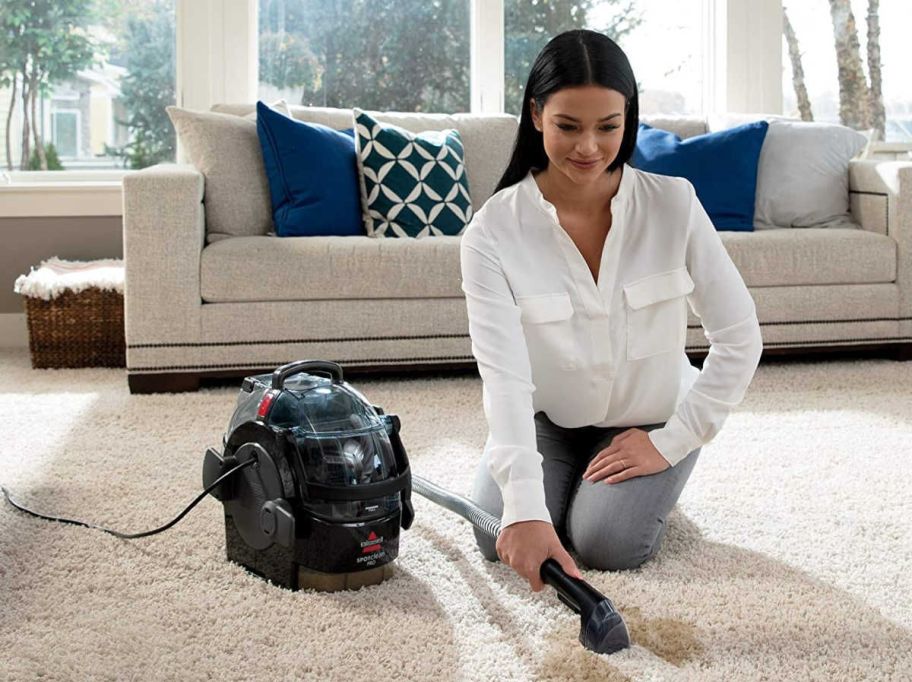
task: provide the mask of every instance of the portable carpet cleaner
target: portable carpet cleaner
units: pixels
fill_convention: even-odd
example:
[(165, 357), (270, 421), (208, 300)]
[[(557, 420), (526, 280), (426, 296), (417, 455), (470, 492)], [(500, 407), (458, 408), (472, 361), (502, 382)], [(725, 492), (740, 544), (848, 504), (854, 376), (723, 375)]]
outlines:
[[(144, 537), (169, 529), (209, 493), (224, 504), (227, 558), (284, 588), (329, 591), (358, 588), (379, 583), (392, 575), (392, 563), (398, 555), (400, 527), (407, 530), (413, 522), (412, 490), (466, 519), (495, 540), (501, 532), (500, 520), (466, 499), (411, 473), (406, 452), (399, 437), (400, 419), (375, 406), (343, 379), (342, 367), (332, 361), (304, 360), (278, 367), (274, 373), (245, 377), (221, 450), (207, 448), (203, 463), (204, 491), (176, 518), (158, 529), (129, 535), (84, 522), (38, 514), (13, 501), (4, 487), (5, 498), (16, 508), (40, 518), (96, 528), (125, 539)], [(556, 590), (559, 599), (582, 618), (579, 639), (585, 648), (600, 653), (612, 653), (630, 646), (628, 628), (610, 600), (584, 581), (567, 575), (553, 558), (541, 565), (541, 579)]]

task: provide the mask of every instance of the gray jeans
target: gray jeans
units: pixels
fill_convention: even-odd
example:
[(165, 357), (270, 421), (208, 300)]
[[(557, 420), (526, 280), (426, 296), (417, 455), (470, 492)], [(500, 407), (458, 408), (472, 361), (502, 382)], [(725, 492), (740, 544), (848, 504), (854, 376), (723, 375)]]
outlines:
[[(656, 474), (637, 477), (613, 484), (584, 481), (582, 475), (590, 461), (618, 435), (631, 427), (594, 427), (564, 428), (554, 424), (542, 411), (535, 414), (538, 449), (543, 458), (543, 472), (546, 504), (556, 531), (565, 548), (574, 550), (585, 567), (600, 570), (619, 570), (635, 568), (657, 553), (665, 533), (667, 516), (678, 499), (699, 455), (700, 448), (693, 451), (676, 465)], [(486, 453), (477, 467), (472, 500), (482, 508), (498, 517), (502, 516), (503, 506), (501, 492), (488, 470)], [(494, 539), (475, 529), (476, 541), (484, 557), (491, 561), (498, 561)], [(646, 431), (662, 427), (664, 423), (636, 427)]]

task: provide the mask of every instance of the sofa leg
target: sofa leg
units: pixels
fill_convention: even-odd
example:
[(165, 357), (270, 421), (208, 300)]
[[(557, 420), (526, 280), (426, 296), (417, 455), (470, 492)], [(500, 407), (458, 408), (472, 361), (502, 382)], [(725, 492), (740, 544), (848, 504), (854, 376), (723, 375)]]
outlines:
[(904, 362), (912, 360), (912, 343), (903, 343), (905, 344), (900, 344), (895, 348), (894, 355), (894, 359), (901, 362)]
[(200, 389), (200, 375), (192, 373), (162, 373), (160, 374), (128, 374), (128, 384), (130, 393), (136, 394), (194, 392)]

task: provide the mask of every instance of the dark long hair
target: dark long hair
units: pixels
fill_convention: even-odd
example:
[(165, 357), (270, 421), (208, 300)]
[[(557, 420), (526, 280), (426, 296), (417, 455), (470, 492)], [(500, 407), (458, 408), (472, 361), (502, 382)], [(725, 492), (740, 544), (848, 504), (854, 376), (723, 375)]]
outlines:
[(521, 181), (532, 167), (544, 169), (549, 164), (543, 141), (543, 133), (536, 130), (531, 116), (530, 99), (534, 99), (539, 112), (543, 111), (545, 103), (552, 93), (562, 88), (589, 85), (599, 85), (618, 91), (626, 97), (625, 130), (617, 156), (605, 172), (610, 173), (628, 161), (634, 152), (639, 122), (637, 84), (627, 56), (615, 42), (601, 33), (584, 29), (575, 29), (561, 33), (549, 41), (541, 51), (532, 65), (524, 93), (519, 125), (510, 161), (493, 193)]

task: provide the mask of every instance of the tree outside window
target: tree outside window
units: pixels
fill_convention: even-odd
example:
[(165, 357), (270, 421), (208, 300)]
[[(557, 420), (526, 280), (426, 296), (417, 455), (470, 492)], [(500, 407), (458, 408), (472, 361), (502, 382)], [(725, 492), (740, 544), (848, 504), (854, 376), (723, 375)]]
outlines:
[[(7, 169), (138, 168), (174, 159), (175, 137), (164, 108), (175, 101), (175, 0), (0, 0), (0, 161)], [(469, 0), (259, 0), (259, 51), (260, 97), (267, 99), (282, 96), (294, 104), (398, 111), (457, 112), (470, 110)], [(783, 88), (786, 113), (808, 120), (837, 121), (854, 128), (874, 131), (875, 140), (912, 141), (912, 83), (903, 73), (910, 53), (904, 34), (912, 18), (907, 0), (785, 0), (783, 10)], [(565, 29), (585, 27), (603, 32), (618, 41), (628, 54), (640, 83), (641, 112), (702, 115), (701, 20), (694, 3), (653, 0), (505, 0), (505, 110), (516, 115), (531, 62), (547, 40)], [(653, 49), (659, 36), (665, 49)]]
[(0, 128), (3, 166), (9, 170), (97, 169), (124, 166), (135, 169), (174, 158), (174, 137), (163, 106), (174, 103), (175, 80), (174, 57), (175, 28), (173, 0), (0, 0)]
[(266, 100), (283, 97), (293, 104), (345, 108), (356, 106), (365, 109), (414, 112), (468, 112), (470, 107), (469, 0), (259, 0), (259, 96)]
[[(446, 112), (470, 110), (469, 0), (259, 0), (259, 96), (266, 100), (283, 97), (293, 104), (384, 110)], [(595, 29), (618, 41), (631, 57), (636, 75), (645, 74), (641, 106), (643, 112), (702, 113), (702, 17), (693, 4), (659, 0), (504, 0), (504, 86), (505, 112), (519, 114), (523, 88), (533, 60), (547, 41), (562, 31), (577, 28)], [(657, 56), (653, 48), (658, 35), (674, 34), (681, 47)]]
[(785, 113), (809, 121), (838, 122), (857, 130), (871, 131), (874, 141), (912, 142), (912, 87), (906, 73), (912, 52), (909, 48), (907, 34), (912, 22), (912, 8), (906, 0), (787, 0), (783, 4), (783, 96)]

